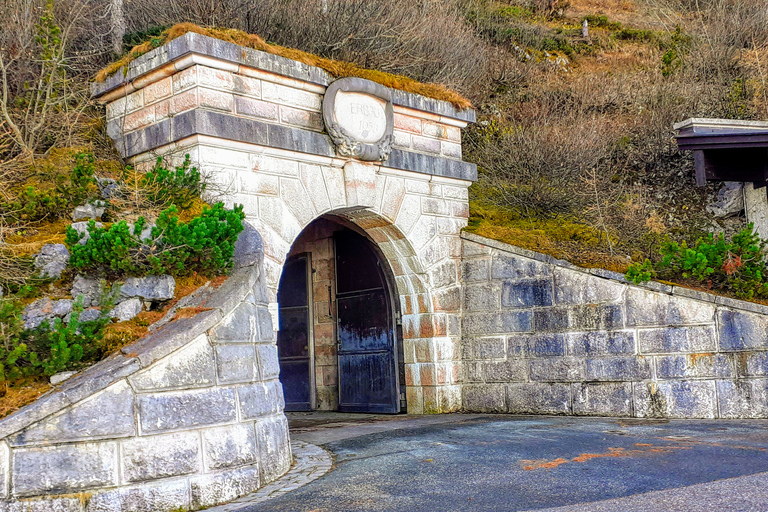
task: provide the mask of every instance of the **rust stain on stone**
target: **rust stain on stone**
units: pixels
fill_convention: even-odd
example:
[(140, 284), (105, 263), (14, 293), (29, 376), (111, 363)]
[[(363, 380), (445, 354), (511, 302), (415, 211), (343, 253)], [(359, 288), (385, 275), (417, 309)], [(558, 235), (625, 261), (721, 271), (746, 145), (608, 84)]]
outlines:
[(707, 359), (711, 360), (715, 353), (693, 353), (687, 355), (688, 363), (689, 367), (695, 367), (699, 361), (703, 359)]

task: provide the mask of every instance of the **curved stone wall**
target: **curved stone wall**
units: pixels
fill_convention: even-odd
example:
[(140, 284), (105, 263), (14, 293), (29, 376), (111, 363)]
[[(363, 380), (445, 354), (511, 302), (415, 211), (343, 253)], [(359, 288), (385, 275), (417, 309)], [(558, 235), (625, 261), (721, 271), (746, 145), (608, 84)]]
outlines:
[(253, 491), (286, 472), (292, 464), (273, 327), (267, 307), (267, 293), (262, 271), (262, 248), (259, 235), (249, 226), (237, 242), (236, 268), (222, 286), (213, 291), (202, 290), (184, 304), (202, 311), (192, 317), (173, 320), (143, 339), (59, 385), (54, 390), (0, 422), (0, 510), (76, 512), (193, 510), (222, 503)]
[(621, 274), (599, 269), (584, 269), (551, 257), (470, 234), (464, 234), (464, 256), (462, 264), (463, 322), (462, 355), (463, 369), (463, 406), (466, 411), (489, 412), (684, 418), (768, 418), (768, 310), (766, 306), (655, 282), (641, 286), (629, 285)]

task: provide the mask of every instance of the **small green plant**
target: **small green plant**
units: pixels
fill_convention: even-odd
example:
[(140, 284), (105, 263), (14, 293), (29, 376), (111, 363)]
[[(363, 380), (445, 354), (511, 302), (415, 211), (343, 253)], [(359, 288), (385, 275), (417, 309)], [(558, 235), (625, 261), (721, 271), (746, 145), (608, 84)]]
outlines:
[(191, 166), (190, 155), (186, 154), (182, 164), (173, 170), (168, 169), (163, 165), (163, 161), (160, 156), (151, 170), (146, 173), (142, 180), (141, 185), (147, 192), (149, 201), (158, 206), (174, 205), (181, 209), (188, 209), (193, 202), (201, 196), (205, 189), (205, 183), (202, 182), (201, 175), (197, 168)]
[(656, 276), (669, 280), (680, 280), (692, 282), (705, 286), (709, 289), (717, 289), (732, 293), (739, 298), (750, 299), (757, 297), (768, 297), (768, 284), (765, 257), (767, 241), (760, 238), (753, 230), (751, 223), (749, 227), (734, 235), (730, 241), (726, 241), (722, 233), (716, 236), (711, 233), (697, 240), (691, 245), (684, 241), (679, 243), (667, 240), (660, 247), (661, 260), (654, 265), (647, 259), (641, 264), (631, 265), (626, 274), (627, 279), (637, 284), (647, 281)]

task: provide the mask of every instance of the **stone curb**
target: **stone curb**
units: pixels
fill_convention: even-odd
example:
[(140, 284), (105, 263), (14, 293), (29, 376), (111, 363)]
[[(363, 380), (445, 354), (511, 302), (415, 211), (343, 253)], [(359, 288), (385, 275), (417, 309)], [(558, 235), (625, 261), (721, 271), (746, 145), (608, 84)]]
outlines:
[(234, 512), (271, 499), (276, 498), (301, 487), (319, 478), (328, 472), (334, 463), (331, 453), (316, 445), (301, 441), (291, 441), (291, 449), (296, 461), (290, 470), (278, 479), (251, 494), (238, 499), (228, 504), (208, 509), (209, 512)]
[(623, 274), (599, 268), (582, 268), (564, 260), (560, 260), (551, 256), (526, 249), (468, 232), (461, 232), (461, 238), (493, 248), (511, 253), (555, 266), (592, 275), (638, 288), (645, 289), (664, 294), (677, 296), (709, 303), (720, 306), (761, 314), (768, 315), (768, 306), (690, 289), (681, 286), (669, 285), (654, 281), (638, 285), (628, 282)]

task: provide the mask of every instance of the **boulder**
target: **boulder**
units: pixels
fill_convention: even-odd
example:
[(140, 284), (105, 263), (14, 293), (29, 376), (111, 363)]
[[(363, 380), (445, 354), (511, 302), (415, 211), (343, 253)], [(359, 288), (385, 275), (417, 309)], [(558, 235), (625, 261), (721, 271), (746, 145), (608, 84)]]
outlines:
[(120, 289), (118, 299), (118, 303), (122, 302), (130, 298), (140, 298), (146, 301), (155, 302), (159, 302), (169, 300), (173, 298), (175, 293), (175, 279), (169, 275), (153, 275), (139, 278), (132, 277), (127, 279)]
[(95, 308), (90, 308), (82, 311), (79, 317), (79, 322), (85, 322), (94, 321), (99, 319), (101, 315), (101, 311)]
[(46, 320), (50, 320), (53, 316), (54, 302), (49, 298), (43, 298), (37, 300), (25, 307), (22, 313), (22, 319), (25, 329), (33, 329), (38, 327)]
[(42, 247), (40, 251), (35, 257), (34, 263), (36, 268), (40, 269), (42, 278), (48, 278), (59, 279), (67, 266), (71, 255), (64, 244), (47, 244)]
[(724, 182), (717, 194), (716, 198), (706, 206), (706, 211), (716, 218), (726, 218), (738, 215), (744, 210), (743, 187), (743, 183), (739, 182)]
[(73, 221), (99, 219), (104, 214), (106, 207), (101, 203), (89, 203), (75, 208), (72, 214)]
[(71, 291), (71, 295), (75, 299), (82, 297), (82, 306), (85, 308), (95, 305), (99, 305), (102, 292), (101, 279), (85, 277), (85, 276), (79, 274), (75, 277)]
[(62, 299), (60, 300), (54, 301), (52, 311), (52, 316), (59, 317), (63, 317), (67, 315), (72, 311), (73, 307), (73, 301), (69, 299)]
[(138, 298), (132, 298), (122, 302), (110, 311), (110, 318), (115, 318), (119, 321), (127, 321), (132, 319), (138, 315), (143, 310), (143, 302)]
[[(79, 242), (80, 245), (84, 245), (90, 237), (88, 230), (88, 221), (82, 221), (78, 222), (71, 223), (71, 227), (81, 235), (81, 238)], [(104, 226), (101, 222), (96, 222), (95, 225), (98, 229)]]
[(102, 199), (109, 199), (118, 195), (120, 187), (116, 180), (109, 178), (97, 178), (97, 185), (99, 189)]

